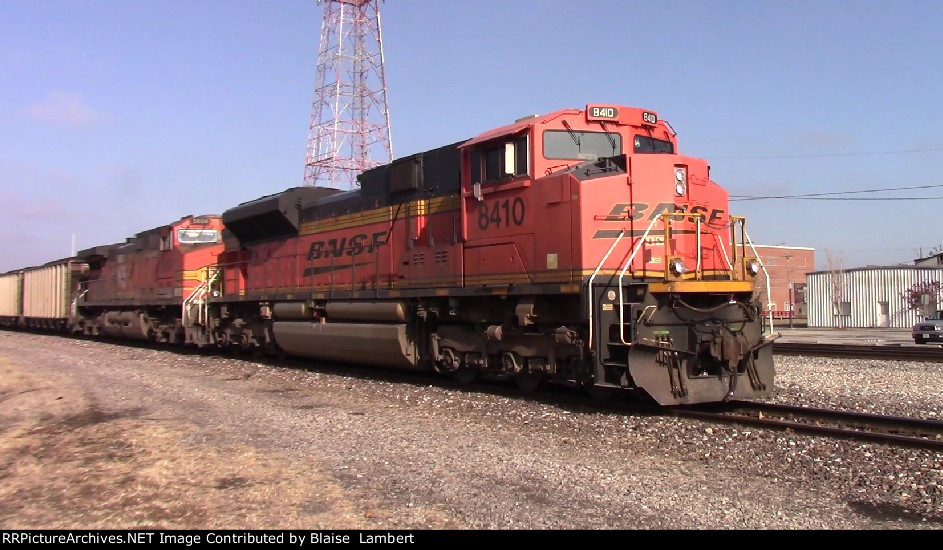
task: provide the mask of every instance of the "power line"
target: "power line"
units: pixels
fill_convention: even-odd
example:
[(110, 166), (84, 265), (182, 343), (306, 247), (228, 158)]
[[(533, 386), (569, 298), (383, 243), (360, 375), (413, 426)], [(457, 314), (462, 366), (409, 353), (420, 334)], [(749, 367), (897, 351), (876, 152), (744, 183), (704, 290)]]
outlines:
[(931, 184), (926, 185), (903, 187), (893, 187), (873, 189), (829, 192), (789, 195), (767, 196), (743, 195), (731, 195), (729, 200), (734, 201), (761, 200), (782, 199), (813, 200), (937, 200), (943, 197), (835, 197), (835, 195), (845, 195), (869, 193), (937, 188), (943, 188), (943, 184)]
[(943, 200), (943, 196), (931, 197), (809, 197), (796, 196), (792, 197), (760, 197), (738, 198), (730, 198), (730, 202), (739, 201), (775, 199), (792, 200), (811, 200), (834, 201), (902, 201), (925, 200)]
[(802, 200), (845, 201), (902, 201), (925, 200), (943, 200), (943, 196), (938, 196), (936, 197), (798, 197), (794, 200)]
[(814, 158), (831, 157), (844, 157), (884, 155), (935, 152), (943, 151), (943, 147), (937, 147), (935, 148), (900, 150), (872, 152), (829, 153), (800, 154), (794, 155), (771, 155), (749, 156), (719, 156), (707, 155), (704, 157), (713, 160), (736, 160), (777, 159)]

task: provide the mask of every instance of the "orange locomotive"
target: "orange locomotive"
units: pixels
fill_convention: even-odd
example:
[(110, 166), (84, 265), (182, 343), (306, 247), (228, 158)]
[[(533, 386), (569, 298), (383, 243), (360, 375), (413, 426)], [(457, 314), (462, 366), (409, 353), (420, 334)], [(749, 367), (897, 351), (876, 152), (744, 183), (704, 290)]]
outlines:
[(741, 219), (729, 215), (727, 192), (710, 179), (706, 161), (678, 154), (674, 131), (652, 111), (621, 106), (593, 105), (523, 119), (459, 143), (407, 157), (361, 174), (359, 190), (346, 192), (325, 188), (296, 188), (238, 206), (223, 213), (225, 249), (218, 264), (205, 269), (201, 297), (191, 304), (201, 313), (182, 321), (194, 341), (331, 360), (442, 371), (468, 381), (480, 374), (514, 378), (523, 389), (533, 389), (547, 379), (579, 384), (598, 395), (620, 389), (641, 389), (662, 405), (750, 398), (773, 390), (772, 348), (754, 292), (760, 266)]
[(70, 322), (73, 331), (91, 335), (103, 335), (171, 343), (203, 343), (207, 341), (201, 316), (206, 310), (200, 304), (205, 303), (207, 265), (214, 263), (223, 250), (221, 235), (222, 227), (220, 216), (187, 216), (171, 224), (139, 233), (125, 243), (95, 247), (78, 253), (76, 258), (88, 264), (88, 273), (78, 284), (75, 300), (75, 312)]

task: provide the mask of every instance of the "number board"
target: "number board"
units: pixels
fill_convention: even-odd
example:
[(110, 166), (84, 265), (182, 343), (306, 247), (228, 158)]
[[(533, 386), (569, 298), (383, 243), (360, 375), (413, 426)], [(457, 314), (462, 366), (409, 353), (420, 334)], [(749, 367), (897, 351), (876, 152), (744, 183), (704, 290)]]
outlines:
[(587, 105), (586, 110), (586, 117), (588, 121), (599, 120), (605, 120), (618, 121), (619, 117), (619, 112), (618, 108), (609, 106), (599, 106)]
[(643, 124), (650, 125), (657, 125), (657, 115), (654, 113), (646, 111), (642, 111), (642, 120)]
[(196, 225), (208, 225), (210, 224), (210, 220), (208, 217), (204, 217), (200, 216), (202, 217), (193, 217), (191, 220), (191, 224)]

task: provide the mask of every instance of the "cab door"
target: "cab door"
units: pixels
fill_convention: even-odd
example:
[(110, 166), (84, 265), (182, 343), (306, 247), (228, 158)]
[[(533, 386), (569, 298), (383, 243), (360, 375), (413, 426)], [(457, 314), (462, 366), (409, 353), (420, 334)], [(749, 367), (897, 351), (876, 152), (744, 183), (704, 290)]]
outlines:
[(463, 152), (468, 168), (463, 186), (465, 286), (505, 285), (534, 282), (535, 226), (535, 212), (530, 211), (533, 181), (530, 175), (529, 136), (527, 132), (495, 138), (468, 148)]

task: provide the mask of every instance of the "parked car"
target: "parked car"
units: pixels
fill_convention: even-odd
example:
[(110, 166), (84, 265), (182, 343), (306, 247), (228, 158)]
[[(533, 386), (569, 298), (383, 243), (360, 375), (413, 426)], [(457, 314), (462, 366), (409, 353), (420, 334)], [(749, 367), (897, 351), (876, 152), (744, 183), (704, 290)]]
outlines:
[(913, 338), (916, 344), (922, 344), (931, 341), (943, 342), (943, 310), (938, 310), (913, 326), (912, 332)]

